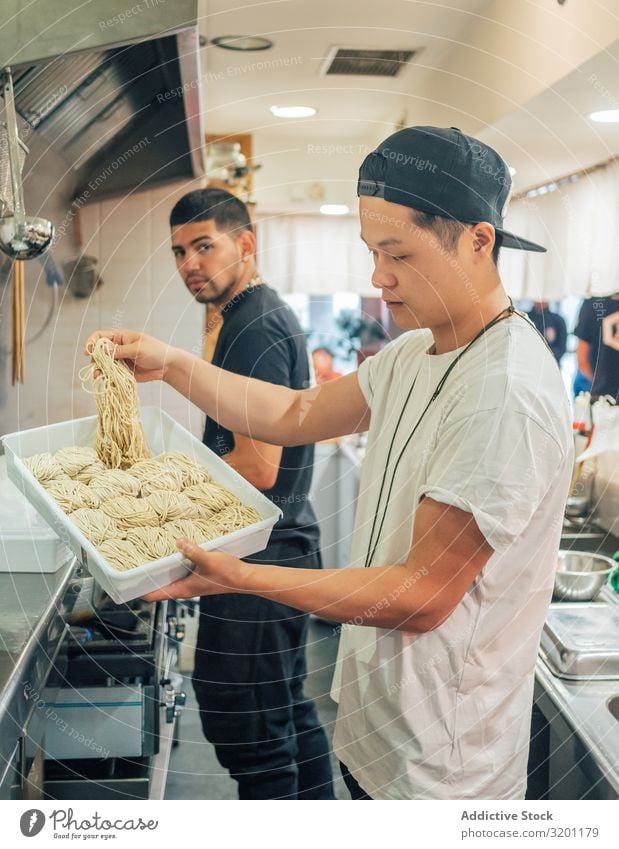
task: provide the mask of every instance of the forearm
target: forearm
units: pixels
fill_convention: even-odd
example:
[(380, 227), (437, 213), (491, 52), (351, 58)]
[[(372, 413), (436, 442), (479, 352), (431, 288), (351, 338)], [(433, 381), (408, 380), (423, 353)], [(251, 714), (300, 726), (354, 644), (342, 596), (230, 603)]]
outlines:
[(361, 390), (355, 372), (323, 385), (303, 390), (294, 390), (284, 386), (242, 376), (216, 367), (183, 350), (174, 348), (169, 353), (164, 374), (165, 381), (225, 428), (271, 445), (288, 446), (311, 444), (329, 438), (367, 430), (370, 423), (370, 411)]
[(452, 613), (481, 574), (493, 552), (470, 513), (425, 497), (418, 506), (413, 529), (413, 541), (406, 564), (335, 570), (314, 570), (247, 563), (232, 555), (217, 551), (207, 552), (185, 538), (178, 541), (180, 551), (194, 563), (194, 568), (184, 577), (165, 588), (148, 594), (148, 601), (237, 592), (256, 595), (337, 621), (424, 634), (440, 626)]
[(174, 349), (165, 372), (165, 381), (225, 428), (271, 444), (284, 445), (296, 443), (298, 435), (298, 419), (294, 413), (297, 391), (281, 386), (250, 378), (221, 369), (180, 349)]
[(258, 595), (334, 621), (421, 633), (431, 629), (436, 623), (432, 602), (433, 594), (420, 578), (429, 576), (426, 570), (414, 572), (404, 565), (378, 567), (323, 570), (308, 570), (286, 567), (245, 564), (240, 577), (234, 586), (235, 591)]
[(226, 453), (221, 453), (221, 458), (233, 468), (255, 487), (264, 492), (272, 489), (277, 480), (281, 464), (283, 452), (282, 447), (251, 439), (238, 433), (232, 433), (234, 445), (232, 450)]
[(590, 363), (589, 356), (590, 348), (589, 344), (580, 339), (577, 348), (577, 362), (579, 370), (591, 381), (593, 378), (593, 371)]
[(236, 450), (233, 450), (221, 456), (222, 459), (252, 485), (258, 489), (263, 491), (268, 488), (263, 486), (261, 478), (261, 469), (258, 463), (238, 458)]
[(283, 384), (289, 383), (286, 363), (277, 359), (271, 363), (274, 373), (283, 378), (277, 383), (270, 383), (218, 368), (179, 348), (172, 347), (148, 335), (129, 330), (97, 331), (89, 336), (83, 351), (88, 357), (100, 338), (113, 342), (114, 357), (125, 362), (138, 382), (164, 380), (207, 414), (230, 431), (272, 446), (289, 446), (311, 444), (327, 438), (368, 430), (371, 414), (355, 372), (323, 386), (309, 389), (293, 389)]

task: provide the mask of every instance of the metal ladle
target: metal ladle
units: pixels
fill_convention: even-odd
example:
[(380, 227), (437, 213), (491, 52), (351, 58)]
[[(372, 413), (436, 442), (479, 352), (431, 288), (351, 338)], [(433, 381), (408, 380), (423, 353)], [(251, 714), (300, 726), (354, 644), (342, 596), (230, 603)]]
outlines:
[(14, 209), (13, 215), (0, 218), (0, 249), (9, 257), (16, 260), (26, 260), (38, 257), (48, 249), (54, 236), (54, 226), (48, 219), (26, 216), (24, 205), (19, 163), (17, 122), (11, 73), (10, 68), (5, 68), (3, 75), (3, 89), (5, 104), (7, 136)]

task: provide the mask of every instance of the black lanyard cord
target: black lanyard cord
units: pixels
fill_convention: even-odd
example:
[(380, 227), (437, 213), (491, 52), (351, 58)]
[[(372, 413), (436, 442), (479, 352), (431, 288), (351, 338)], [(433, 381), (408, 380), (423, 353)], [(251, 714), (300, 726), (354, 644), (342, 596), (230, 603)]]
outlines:
[(364, 567), (369, 567), (376, 551), (383, 528), (394, 482), (399, 464), (410, 442), (432, 404), (439, 396), (449, 376), (459, 361), (467, 352), (488, 330), (501, 321), (510, 317), (514, 314), (519, 314), (510, 299), (510, 305), (504, 309), (487, 324), (477, 334), (460, 353), (449, 366), (441, 378), (428, 402), (409, 435), (394, 464), (393, 473), (387, 494), (385, 507), (374, 543), (374, 535), (386, 479), (389, 468), (389, 462), (399, 427), (417, 380), (417, 374), (409, 391), (397, 421), (389, 447), (386, 463), (381, 482), (368, 545), (368, 552), (365, 560)]
[[(370, 534), (370, 545), (373, 538), (375, 528), (382, 494), (392, 452), (395, 442), (395, 438), (410, 398), (414, 390), (419, 372), (418, 372), (413, 381), (405, 400), (396, 423), (392, 438), (389, 447), (381, 482), (376, 509)], [(369, 565), (366, 558), (365, 566)]]

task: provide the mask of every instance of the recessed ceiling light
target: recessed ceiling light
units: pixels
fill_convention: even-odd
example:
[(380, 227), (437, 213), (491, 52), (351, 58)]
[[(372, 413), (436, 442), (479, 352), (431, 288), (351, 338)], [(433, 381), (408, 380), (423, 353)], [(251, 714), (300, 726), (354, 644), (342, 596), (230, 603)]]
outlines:
[(508, 168), (509, 172), (512, 177), (516, 175), (517, 171), (514, 167), (510, 166), (508, 166)]
[(608, 123), (612, 123), (619, 122), (619, 109), (614, 109), (608, 110), (597, 111), (590, 114), (590, 119), (597, 122)]
[(259, 51), (269, 49), (273, 47), (273, 42), (265, 38), (257, 36), (249, 36), (231, 35), (212, 38), (210, 43), (221, 48), (225, 49), (241, 51)]
[(349, 206), (342, 204), (324, 204), (320, 206), (320, 213), (326, 215), (344, 215), (348, 214), (349, 210)]
[(271, 112), (275, 117), (286, 118), (297, 118), (310, 117), (316, 114), (317, 110), (315, 108), (308, 106), (275, 106), (270, 107)]

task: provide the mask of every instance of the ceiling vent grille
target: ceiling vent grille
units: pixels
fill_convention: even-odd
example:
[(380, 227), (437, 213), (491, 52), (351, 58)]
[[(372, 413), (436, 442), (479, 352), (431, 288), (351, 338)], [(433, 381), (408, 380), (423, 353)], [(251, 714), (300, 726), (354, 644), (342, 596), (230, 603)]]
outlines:
[(323, 75), (345, 75), (383, 77), (396, 77), (407, 64), (418, 54), (420, 50), (384, 50), (335, 47), (329, 53), (321, 70)]

